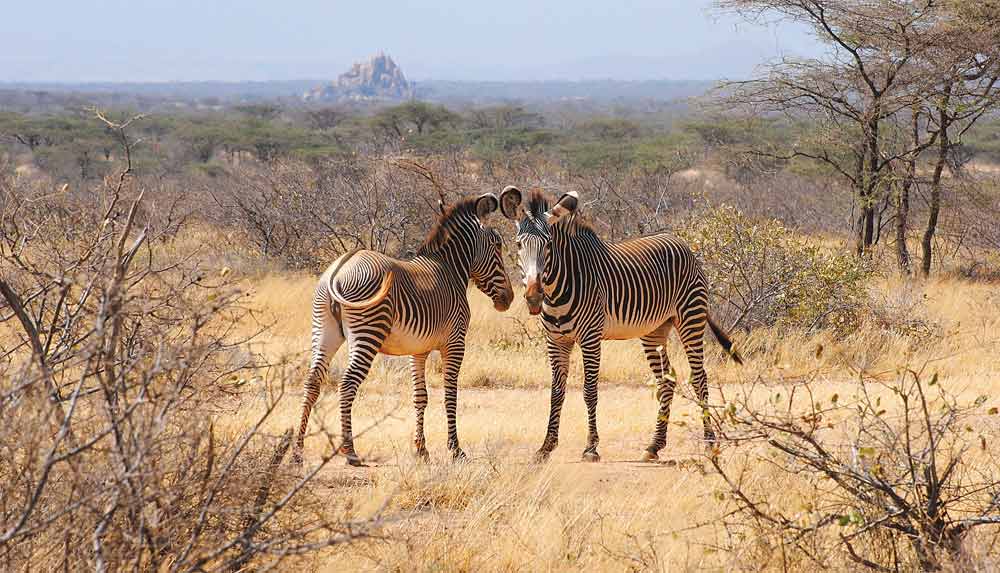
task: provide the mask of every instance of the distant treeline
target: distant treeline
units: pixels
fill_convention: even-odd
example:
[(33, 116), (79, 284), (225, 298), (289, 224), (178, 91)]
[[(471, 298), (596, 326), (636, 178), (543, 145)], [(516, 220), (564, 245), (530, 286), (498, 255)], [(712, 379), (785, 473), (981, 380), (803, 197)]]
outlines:
[[(524, 152), (545, 156), (555, 164), (576, 172), (595, 172), (610, 169), (678, 170), (696, 164), (707, 151), (712, 151), (720, 168), (739, 181), (757, 172), (784, 169), (816, 171), (816, 166), (800, 160), (771, 165), (759, 158), (749, 162), (740, 150), (759, 148), (761, 143), (784, 141), (814, 129), (809, 124), (774, 118), (749, 120), (704, 115), (684, 110), (622, 106), (610, 112), (594, 112), (569, 103), (544, 106), (496, 105), (454, 107), (412, 100), (398, 105), (368, 106), (345, 105), (308, 108), (286, 107), (271, 103), (246, 104), (214, 109), (153, 112), (136, 126), (136, 170), (156, 174), (176, 174), (194, 169), (211, 173), (219, 165), (246, 160), (267, 162), (282, 158), (314, 161), (351, 155), (418, 154), (460, 154), (474, 160), (502, 162)], [(114, 158), (115, 140), (84, 108), (54, 114), (0, 112), (0, 151), (18, 165), (31, 164), (61, 181), (101, 178)], [(1000, 123), (986, 122), (967, 135), (963, 143), (968, 153), (990, 162), (1000, 161)], [(114, 113), (124, 117), (134, 112), (122, 110)]]
[[(108, 107), (127, 106), (145, 111), (160, 110), (166, 107), (204, 108), (245, 103), (280, 103), (285, 106), (304, 106), (302, 95), (313, 88), (327, 84), (330, 80), (290, 80), (254, 82), (226, 82), (222, 81), (122, 83), (106, 82), (82, 83), (0, 83), (0, 111), (53, 111), (87, 104)], [(427, 80), (414, 82), (416, 99), (454, 105), (515, 103), (540, 104), (568, 101), (604, 108), (615, 105), (634, 105), (640, 103), (678, 104), (686, 99), (704, 94), (713, 86), (713, 82), (701, 81), (658, 80), (640, 81), (599, 80), (575, 81), (457, 81)], [(399, 102), (362, 102), (386, 105)]]

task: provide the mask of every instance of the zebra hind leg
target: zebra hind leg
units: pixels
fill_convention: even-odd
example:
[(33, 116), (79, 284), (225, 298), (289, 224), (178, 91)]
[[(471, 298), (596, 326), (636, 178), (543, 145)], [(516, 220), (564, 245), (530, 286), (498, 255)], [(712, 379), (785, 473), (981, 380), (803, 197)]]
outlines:
[(708, 396), (707, 375), (704, 368), (704, 335), (707, 322), (705, 313), (701, 312), (683, 323), (678, 330), (684, 347), (691, 372), (691, 382), (695, 390), (698, 402), (702, 412), (705, 445), (709, 452), (714, 452), (717, 445), (716, 435), (713, 429), (708, 407)]
[(672, 401), (676, 383), (676, 376), (669, 362), (665, 347), (669, 325), (646, 336), (641, 339), (645, 356), (656, 382), (656, 391), (655, 396), (659, 405), (653, 434), (650, 444), (642, 455), (642, 461), (653, 462), (659, 459), (658, 452), (665, 447)]
[(292, 462), (300, 466), (303, 461), (304, 440), (311, 412), (319, 397), (322, 382), (326, 379), (330, 361), (345, 341), (339, 314), (333, 307), (328, 291), (322, 285), (317, 291), (313, 304), (312, 313), (311, 359), (308, 375), (304, 386), (302, 412)]
[(363, 328), (350, 324), (352, 331), (352, 338), (350, 342), (348, 365), (344, 372), (340, 390), (340, 408), (342, 432), (342, 444), (338, 452), (346, 458), (348, 465), (357, 466), (364, 466), (354, 447), (352, 428), (352, 415), (353, 405), (358, 389), (367, 376), (373, 362), (389, 332), (390, 325), (388, 316), (382, 313), (373, 313), (358, 319), (358, 324), (364, 324)]

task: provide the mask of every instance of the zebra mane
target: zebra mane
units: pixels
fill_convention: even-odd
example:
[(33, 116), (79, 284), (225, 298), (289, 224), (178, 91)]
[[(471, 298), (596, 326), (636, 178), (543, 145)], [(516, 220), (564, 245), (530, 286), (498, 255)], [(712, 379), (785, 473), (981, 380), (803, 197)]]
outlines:
[(527, 211), (534, 217), (541, 217), (549, 208), (550, 202), (548, 196), (539, 188), (531, 189), (527, 204)]
[(557, 228), (561, 229), (568, 235), (572, 237), (576, 237), (580, 235), (592, 235), (598, 239), (603, 240), (591, 222), (582, 214), (575, 212), (566, 215), (552, 225), (553, 229)]
[(434, 253), (441, 249), (449, 241), (453, 229), (459, 220), (468, 215), (478, 219), (476, 212), (476, 203), (478, 196), (462, 200), (446, 209), (440, 216), (438, 220), (417, 252), (417, 255), (426, 255)]

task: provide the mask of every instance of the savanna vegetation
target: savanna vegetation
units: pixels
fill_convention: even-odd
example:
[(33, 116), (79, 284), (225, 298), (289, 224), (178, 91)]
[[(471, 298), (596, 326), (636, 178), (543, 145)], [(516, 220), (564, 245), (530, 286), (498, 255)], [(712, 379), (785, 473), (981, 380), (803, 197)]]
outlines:
[[(831, 47), (829, 59), (779, 62), (751, 81), (727, 85), (698, 102), (583, 108), (577, 104), (442, 105), (434, 102), (313, 107), (266, 101), (143, 114), (129, 108), (43, 110), (0, 108), (0, 568), (7, 570), (575, 570), (994, 570), (1000, 530), (1000, 384), (1000, 120), (996, 119), (1000, 11), (992, 2), (725, 1), (719, 5), (748, 16), (804, 21)], [(338, 254), (359, 246), (406, 257), (417, 249), (444, 202), (509, 185), (580, 194), (586, 215), (606, 238), (617, 239), (666, 229), (693, 245), (712, 283), (712, 311), (733, 334), (747, 364), (739, 368), (709, 344), (710, 415), (722, 438), (719, 451), (705, 452), (694, 392), (679, 384), (663, 464), (638, 463), (656, 417), (654, 386), (636, 341), (604, 344), (599, 412), (605, 462), (581, 465), (576, 456), (585, 432), (579, 358), (574, 355), (560, 447), (546, 465), (531, 464), (547, 417), (549, 371), (540, 327), (519, 301), (504, 315), (472, 289), (473, 320), (460, 385), (458, 423), (469, 462), (453, 464), (445, 453), (440, 362), (431, 357), (427, 464), (412, 457), (409, 370), (406, 360), (381, 357), (354, 406), (357, 448), (372, 468), (347, 468), (338, 456), (336, 381), (331, 379), (313, 416), (303, 469), (289, 464), (290, 429), (297, 425), (308, 353), (309, 309), (316, 278)], [(517, 279), (510, 222), (490, 220), (507, 238), (508, 268)], [(676, 339), (666, 348), (684, 381), (687, 365)]]

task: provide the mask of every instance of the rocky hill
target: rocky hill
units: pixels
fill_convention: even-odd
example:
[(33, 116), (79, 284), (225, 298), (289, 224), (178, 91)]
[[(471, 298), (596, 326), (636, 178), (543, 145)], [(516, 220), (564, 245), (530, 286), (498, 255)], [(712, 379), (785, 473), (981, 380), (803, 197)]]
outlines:
[(355, 63), (350, 70), (338, 77), (336, 81), (324, 86), (320, 86), (305, 93), (303, 99), (310, 102), (327, 102), (351, 100), (367, 101), (374, 100), (400, 100), (412, 97), (414, 89), (412, 84), (405, 77), (401, 69), (390, 56), (380, 53), (365, 61)]

